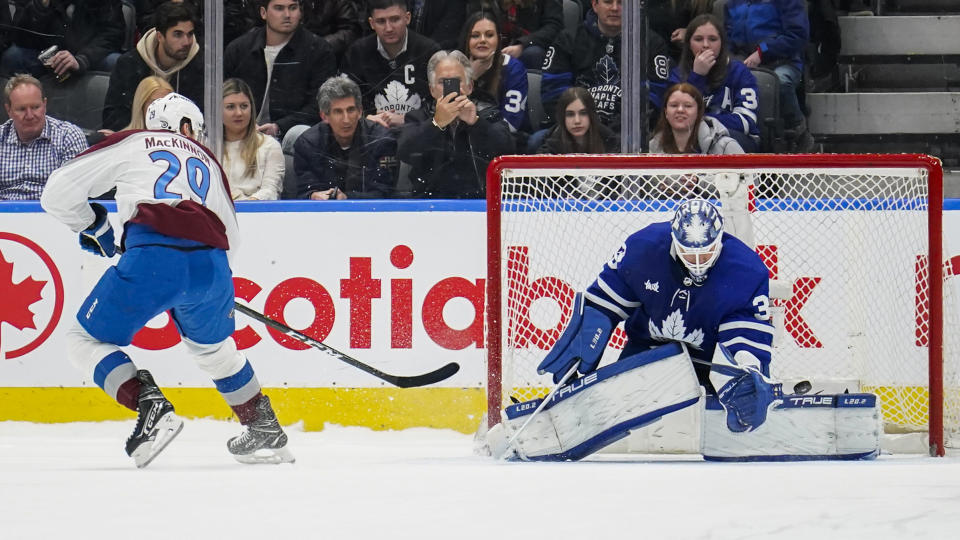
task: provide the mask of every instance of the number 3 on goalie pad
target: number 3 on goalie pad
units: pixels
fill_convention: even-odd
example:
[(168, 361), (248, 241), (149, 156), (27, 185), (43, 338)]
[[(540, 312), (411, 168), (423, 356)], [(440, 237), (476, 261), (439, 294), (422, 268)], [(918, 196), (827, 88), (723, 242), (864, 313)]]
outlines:
[[(701, 390), (686, 350), (680, 344), (672, 343), (615, 362), (559, 388), (553, 398), (517, 437), (507, 458), (536, 461), (578, 460), (628, 435), (630, 430), (651, 422), (666, 414), (696, 404), (701, 396)], [(501, 411), (503, 431), (497, 435), (509, 441), (541, 403), (540, 399), (513, 405)]]
[(848, 394), (784, 395), (781, 402), (770, 409), (765, 422), (751, 431), (735, 432), (727, 427), (727, 414), (715, 396), (706, 399), (703, 421), (702, 453), (707, 461), (777, 461), (874, 459), (879, 453), (882, 424), (875, 394)]

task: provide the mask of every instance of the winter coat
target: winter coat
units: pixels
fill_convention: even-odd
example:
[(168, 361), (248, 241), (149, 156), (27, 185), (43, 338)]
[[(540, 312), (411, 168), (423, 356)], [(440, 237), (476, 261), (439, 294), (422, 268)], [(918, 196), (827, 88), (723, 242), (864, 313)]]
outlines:
[[(734, 154), (744, 154), (743, 150), (739, 143), (728, 135), (726, 129), (717, 120), (705, 116), (698, 129), (697, 144), (698, 153), (709, 155)], [(658, 133), (650, 140), (649, 153), (665, 153), (661, 144), (662, 134)]]
[(294, 165), (297, 178), (297, 197), (303, 199), (309, 198), (311, 193), (337, 187), (351, 199), (387, 198), (391, 196), (395, 185), (397, 142), (388, 129), (377, 123), (361, 118), (349, 151), (350, 156), (347, 175), (341, 177), (335, 159), (330, 148), (337, 143), (328, 124), (323, 122), (314, 125), (297, 138), (294, 148)]
[[(77, 74), (82, 74), (101, 62), (108, 54), (121, 51), (125, 34), (125, 25), (120, 3), (109, 0), (52, 0), (46, 8), (39, 0), (28, 0), (19, 5), (13, 20), (13, 26), (23, 29), (14, 33), (13, 43), (25, 48), (42, 50), (54, 45), (73, 54), (78, 63)], [(70, 18), (67, 14), (69, 4), (75, 5)]]

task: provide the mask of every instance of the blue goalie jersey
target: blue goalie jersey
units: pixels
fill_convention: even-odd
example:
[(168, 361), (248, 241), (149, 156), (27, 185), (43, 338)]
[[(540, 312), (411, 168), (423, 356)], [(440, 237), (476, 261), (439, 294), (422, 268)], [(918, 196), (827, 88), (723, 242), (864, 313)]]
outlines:
[(734, 355), (740, 351), (747, 351), (760, 360), (762, 371), (768, 375), (773, 333), (769, 310), (769, 273), (761, 260), (747, 245), (729, 234), (723, 233), (721, 253), (701, 286), (694, 286), (682, 264), (671, 253), (670, 222), (652, 224), (631, 235), (585, 293), (585, 298), (616, 321), (625, 320), (625, 329), (628, 339), (623, 356), (652, 348), (671, 341), (685, 341), (692, 357), (710, 362), (718, 342), (729, 348)]

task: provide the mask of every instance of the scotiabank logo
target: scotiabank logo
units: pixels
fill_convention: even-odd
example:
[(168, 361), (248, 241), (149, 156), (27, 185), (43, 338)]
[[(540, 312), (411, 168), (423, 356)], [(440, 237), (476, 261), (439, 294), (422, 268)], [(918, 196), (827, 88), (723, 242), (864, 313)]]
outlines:
[(33, 241), (20, 235), (0, 231), (0, 354), (3, 359), (14, 359), (33, 351), (49, 338), (58, 322), (63, 311), (64, 293), (63, 284), (60, 273), (49, 254)]
[[(387, 299), (390, 320), (389, 341), (392, 349), (409, 349), (414, 347), (414, 317), (419, 314), (423, 330), (436, 345), (449, 350), (483, 347), (483, 319), (485, 295), (485, 279), (472, 280), (461, 277), (447, 277), (430, 286), (421, 301), (414, 301), (414, 279), (404, 278), (382, 279), (372, 273), (373, 257), (349, 257), (349, 277), (340, 280), (337, 287), (326, 286), (308, 277), (291, 277), (276, 284), (267, 292), (255, 281), (241, 277), (234, 277), (235, 294), (239, 300), (253, 307), (263, 304), (263, 315), (285, 324), (284, 310), (293, 300), (306, 300), (313, 308), (313, 321), (305, 327), (294, 328), (321, 341), (327, 340), (338, 314), (335, 297), (345, 301), (349, 309), (340, 316), (349, 316), (349, 348), (366, 349), (373, 347), (373, 311), (386, 303), (373, 300)], [(233, 335), (239, 349), (248, 349), (268, 337), (289, 350), (306, 350), (308, 346), (260, 323), (251, 324), (241, 316), (237, 321), (237, 329)], [(144, 349), (159, 350), (175, 346), (181, 339), (171, 319), (161, 328), (144, 327), (134, 338), (133, 344)], [(456, 299), (465, 299), (473, 308), (473, 320), (465, 328), (454, 328), (445, 320), (444, 313), (448, 303)], [(414, 259), (413, 249), (399, 244), (390, 251), (389, 262), (394, 268), (402, 270), (410, 267)]]

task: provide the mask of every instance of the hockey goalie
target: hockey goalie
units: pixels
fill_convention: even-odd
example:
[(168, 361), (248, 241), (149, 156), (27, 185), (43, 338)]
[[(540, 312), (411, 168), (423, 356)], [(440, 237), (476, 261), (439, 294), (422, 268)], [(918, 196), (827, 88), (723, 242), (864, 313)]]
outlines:
[[(552, 374), (556, 386), (546, 398), (515, 404), (502, 411), (500, 423), (483, 436), (493, 456), (525, 460), (579, 460), (660, 417), (688, 407), (704, 407), (700, 449), (707, 460), (781, 460), (873, 458), (879, 452), (880, 419), (874, 394), (812, 395), (782, 393), (782, 385), (769, 378), (773, 335), (769, 306), (769, 272), (755, 252), (743, 242), (724, 230), (724, 220), (717, 206), (702, 198), (681, 202), (671, 221), (653, 224), (629, 236), (584, 294), (576, 294), (573, 315), (565, 331), (537, 368), (540, 374)], [(617, 361), (597, 369), (612, 332), (622, 322), (628, 339)]]

